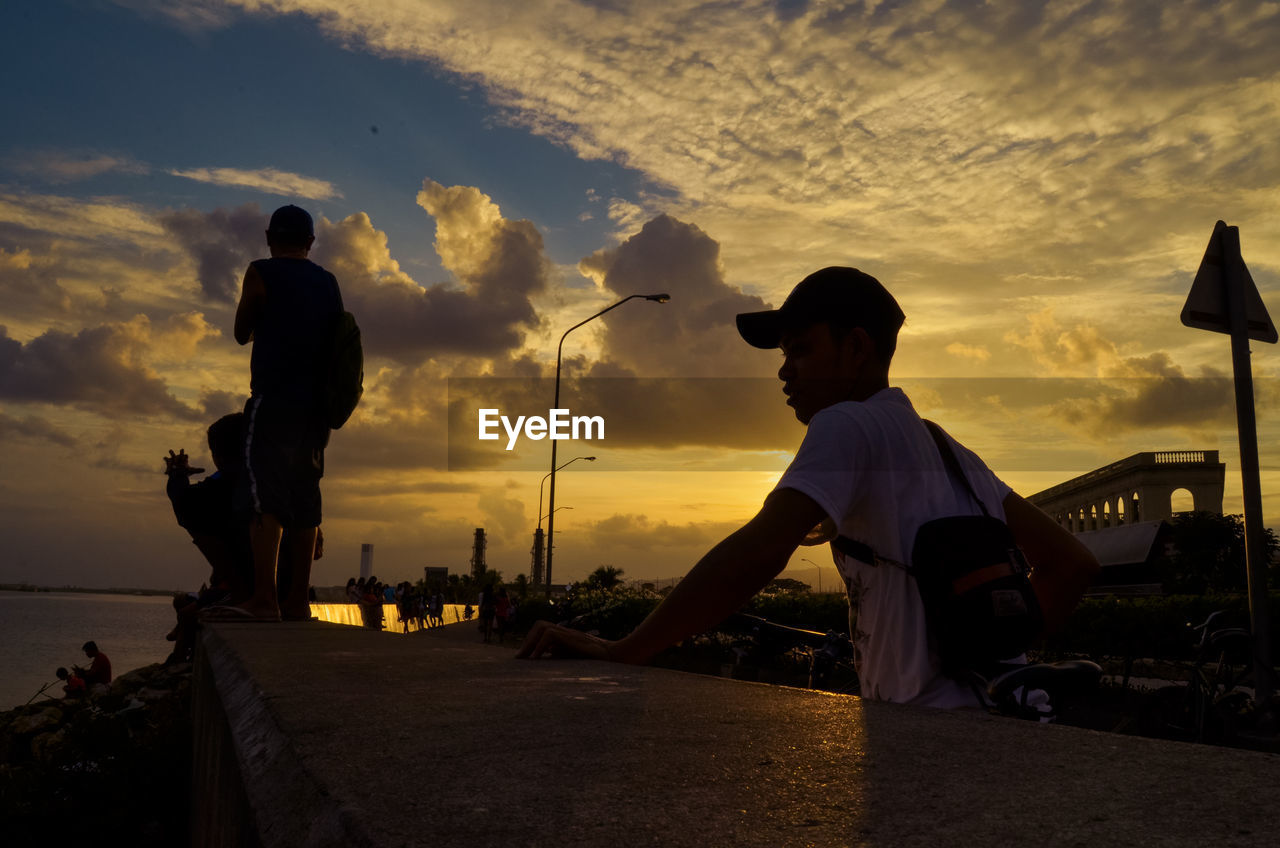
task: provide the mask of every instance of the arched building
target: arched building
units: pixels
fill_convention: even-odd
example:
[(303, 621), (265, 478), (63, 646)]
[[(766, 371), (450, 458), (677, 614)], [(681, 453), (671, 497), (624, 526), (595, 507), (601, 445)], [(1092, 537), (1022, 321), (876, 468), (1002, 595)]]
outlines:
[(1225, 465), (1218, 460), (1218, 451), (1168, 451), (1139, 453), (1072, 479), (1030, 496), (1028, 500), (1050, 515), (1063, 527), (1074, 533), (1097, 530), (1142, 522), (1166, 520), (1173, 516), (1172, 494), (1182, 488), (1191, 493), (1194, 510), (1222, 513)]

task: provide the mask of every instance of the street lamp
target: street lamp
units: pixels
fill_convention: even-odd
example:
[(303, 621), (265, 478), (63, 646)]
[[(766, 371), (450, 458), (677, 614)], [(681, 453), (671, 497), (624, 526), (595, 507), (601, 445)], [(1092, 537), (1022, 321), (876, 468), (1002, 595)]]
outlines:
[[(561, 510), (570, 510), (575, 509), (571, 506), (562, 506), (557, 508), (552, 512), (557, 512)], [(549, 512), (548, 515), (540, 516), (543, 518), (547, 517), (551, 514)]]
[(822, 591), (822, 573), (821, 566), (814, 561), (806, 557), (802, 557), (800, 561), (808, 562), (814, 565), (818, 573), (818, 587), (820, 594)]
[[(642, 299), (658, 303), (667, 303), (670, 299), (670, 294), (663, 293), (648, 295), (635, 294), (624, 298), (566, 330), (558, 343), (553, 409), (559, 409), (560, 379), (563, 343), (568, 334), (574, 330), (633, 299)], [(546, 570), (545, 575), (547, 590), (547, 597), (551, 597), (553, 549), (555, 485), (557, 439), (551, 439), (550, 487), (548, 503), (549, 507), (546, 541)]]
[[(543, 486), (548, 478), (551, 476), (551, 471), (542, 478), (540, 483), (539, 504), (538, 513), (539, 511), (538, 529), (541, 530), (541, 520), (547, 516), (542, 514), (543, 492)], [(559, 466), (556, 470), (560, 470), (578, 460), (596, 461), (596, 456), (578, 456)]]

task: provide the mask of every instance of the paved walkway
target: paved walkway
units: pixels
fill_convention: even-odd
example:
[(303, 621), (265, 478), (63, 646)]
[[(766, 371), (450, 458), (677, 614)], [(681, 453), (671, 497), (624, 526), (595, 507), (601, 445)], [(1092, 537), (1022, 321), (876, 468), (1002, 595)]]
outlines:
[[(232, 752), (243, 797), (237, 801), (227, 787), (205, 786), (195, 818), (210, 844), (229, 844), (237, 817), (267, 846), (330, 845), (407, 846), (740, 846), (1139, 845), (1179, 846), (1274, 845), (1280, 807), (1280, 755), (1220, 749), (895, 705), (668, 671), (581, 661), (516, 661), (509, 648), (481, 645), (473, 623), (405, 637), (313, 623), (272, 625), (220, 624), (205, 629), (197, 674), (197, 775), (222, 773)], [(220, 740), (212, 728), (221, 722), (231, 731)]]

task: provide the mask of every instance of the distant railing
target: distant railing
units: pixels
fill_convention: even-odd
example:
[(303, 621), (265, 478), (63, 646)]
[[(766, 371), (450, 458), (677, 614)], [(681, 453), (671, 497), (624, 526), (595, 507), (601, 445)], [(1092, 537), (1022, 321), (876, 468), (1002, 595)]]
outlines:
[(1166, 451), (1153, 453), (1154, 461), (1155, 464), (1183, 463), (1202, 464), (1207, 461), (1205, 451)]
[(1148, 465), (1218, 465), (1218, 451), (1176, 451), (1142, 452), (1086, 473), (1032, 495), (1030, 499), (1034, 503), (1041, 503), (1058, 495), (1092, 483), (1102, 478), (1124, 471)]

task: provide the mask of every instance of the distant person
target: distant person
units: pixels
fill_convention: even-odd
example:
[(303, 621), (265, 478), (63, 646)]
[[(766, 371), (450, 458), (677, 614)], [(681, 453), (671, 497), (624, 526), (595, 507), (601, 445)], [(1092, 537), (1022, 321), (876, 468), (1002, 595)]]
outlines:
[(509, 628), (513, 606), (505, 586), (498, 588), (495, 599), (495, 618), (496, 630), (499, 643), (502, 643)]
[(97, 685), (109, 685), (112, 680), (112, 672), (111, 663), (107, 655), (99, 649), (94, 641), (88, 641), (81, 647), (84, 654), (92, 661), (88, 670), (76, 666), (75, 671), (84, 681), (90, 687)]
[(486, 584), (483, 588), (479, 597), (478, 602), (480, 623), (479, 628), (483, 635), (483, 642), (489, 643), (493, 630), (496, 613), (496, 599), (493, 584)]
[[(861, 545), (862, 558), (832, 549), (856, 614), (855, 659), (864, 697), (945, 708), (982, 706), (968, 683), (945, 673), (914, 578), (906, 571), (917, 530), (923, 523), (945, 516), (978, 514), (978, 507), (959, 481), (948, 474), (939, 448), (904, 392), (889, 385), (888, 370), (905, 316), (894, 298), (875, 278), (850, 267), (828, 267), (808, 276), (795, 287), (779, 309), (738, 315), (738, 331), (750, 345), (764, 349), (780, 348), (783, 355), (778, 374), (788, 404), (807, 431), (798, 453), (755, 517), (712, 549), (633, 632), (616, 643), (546, 622), (534, 626), (518, 655), (566, 654), (642, 664), (667, 647), (718, 624), (778, 575), (799, 546), (843, 537)], [(1000, 481), (977, 456), (945, 436), (990, 514), (1005, 521), (1033, 569), (1031, 580), (1048, 632), (1061, 627), (1100, 567), (1091, 553), (1074, 537)]]
[[(249, 523), (254, 565), (253, 594), (242, 603), (208, 617), (216, 619), (270, 621), (311, 619), (306, 594), (321, 516), (320, 482), (329, 432), (324, 406), (325, 370), (334, 332), (344, 308), (336, 277), (307, 258), (315, 239), (312, 217), (298, 206), (286, 205), (272, 213), (265, 235), (271, 258), (253, 261), (246, 270), (234, 323), (234, 337), (241, 345), (252, 342), (250, 396), (247, 403), (246, 474), (240, 493), (253, 517)], [(283, 606), (277, 592), (276, 567), (286, 529), (291, 531), (284, 554), (290, 566), (289, 587)]]
[(432, 594), (428, 606), (428, 618), (430, 625), (436, 627), (443, 626), (444, 622), (443, 614), (444, 602), (444, 595), (437, 584)]
[(81, 697), (87, 693), (87, 688), (85, 680), (78, 674), (69, 672), (65, 667), (59, 667), (55, 674), (58, 679), (63, 681), (65, 685), (63, 687), (64, 697), (70, 699)]

